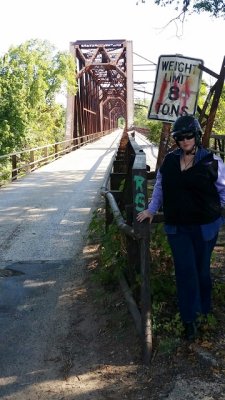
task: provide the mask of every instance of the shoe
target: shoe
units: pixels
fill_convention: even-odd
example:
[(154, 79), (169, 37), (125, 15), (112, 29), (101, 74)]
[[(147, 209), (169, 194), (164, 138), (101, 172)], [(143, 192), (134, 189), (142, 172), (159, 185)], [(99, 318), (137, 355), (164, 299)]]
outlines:
[(195, 340), (196, 339), (198, 334), (198, 330), (195, 322), (189, 322), (184, 324), (185, 334), (185, 338), (189, 341)]

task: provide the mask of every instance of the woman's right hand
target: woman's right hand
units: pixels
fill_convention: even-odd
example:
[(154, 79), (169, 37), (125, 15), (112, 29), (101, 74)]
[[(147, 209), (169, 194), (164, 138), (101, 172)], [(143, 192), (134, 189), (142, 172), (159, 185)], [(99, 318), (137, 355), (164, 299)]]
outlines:
[(136, 218), (138, 222), (142, 222), (143, 221), (147, 218), (149, 218), (149, 223), (151, 223), (153, 218), (153, 214), (150, 213), (148, 209), (147, 209), (145, 210), (144, 210), (139, 213), (138, 212), (137, 218)]

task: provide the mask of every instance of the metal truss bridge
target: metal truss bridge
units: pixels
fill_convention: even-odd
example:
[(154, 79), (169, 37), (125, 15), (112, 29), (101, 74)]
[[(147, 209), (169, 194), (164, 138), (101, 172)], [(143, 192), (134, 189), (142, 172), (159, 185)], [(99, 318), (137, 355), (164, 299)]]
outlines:
[(86, 41), (80, 40), (70, 44), (70, 51), (74, 56), (76, 63), (76, 69), (78, 88), (76, 95), (68, 97), (67, 110), (67, 121), (66, 138), (73, 138), (111, 129), (118, 127), (118, 118), (124, 118), (126, 128), (133, 124), (133, 73), (132, 50), (132, 41), (120, 40), (90, 40)]

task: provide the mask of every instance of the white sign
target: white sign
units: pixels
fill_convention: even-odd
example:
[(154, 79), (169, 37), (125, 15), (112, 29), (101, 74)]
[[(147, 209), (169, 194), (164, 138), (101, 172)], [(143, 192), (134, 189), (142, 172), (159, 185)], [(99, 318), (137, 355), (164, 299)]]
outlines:
[(178, 55), (163, 55), (159, 57), (154, 92), (148, 114), (148, 119), (155, 119), (169, 122), (173, 122), (181, 115), (194, 115), (196, 110), (197, 105), (198, 95), (202, 72), (199, 67), (199, 65), (203, 65), (203, 60)]

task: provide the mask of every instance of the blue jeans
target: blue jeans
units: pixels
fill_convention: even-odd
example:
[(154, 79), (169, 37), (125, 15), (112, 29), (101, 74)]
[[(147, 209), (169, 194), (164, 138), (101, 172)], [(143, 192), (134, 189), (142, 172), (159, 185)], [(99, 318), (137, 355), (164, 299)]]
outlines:
[(211, 240), (207, 241), (203, 240), (200, 226), (193, 225), (189, 226), (179, 226), (176, 234), (169, 234), (167, 235), (173, 256), (175, 269), (177, 290), (178, 304), (180, 312), (181, 318), (184, 322), (191, 322), (195, 320), (198, 314), (209, 314), (211, 307), (211, 295), (212, 287), (210, 269), (211, 254), (216, 243), (218, 234)]

